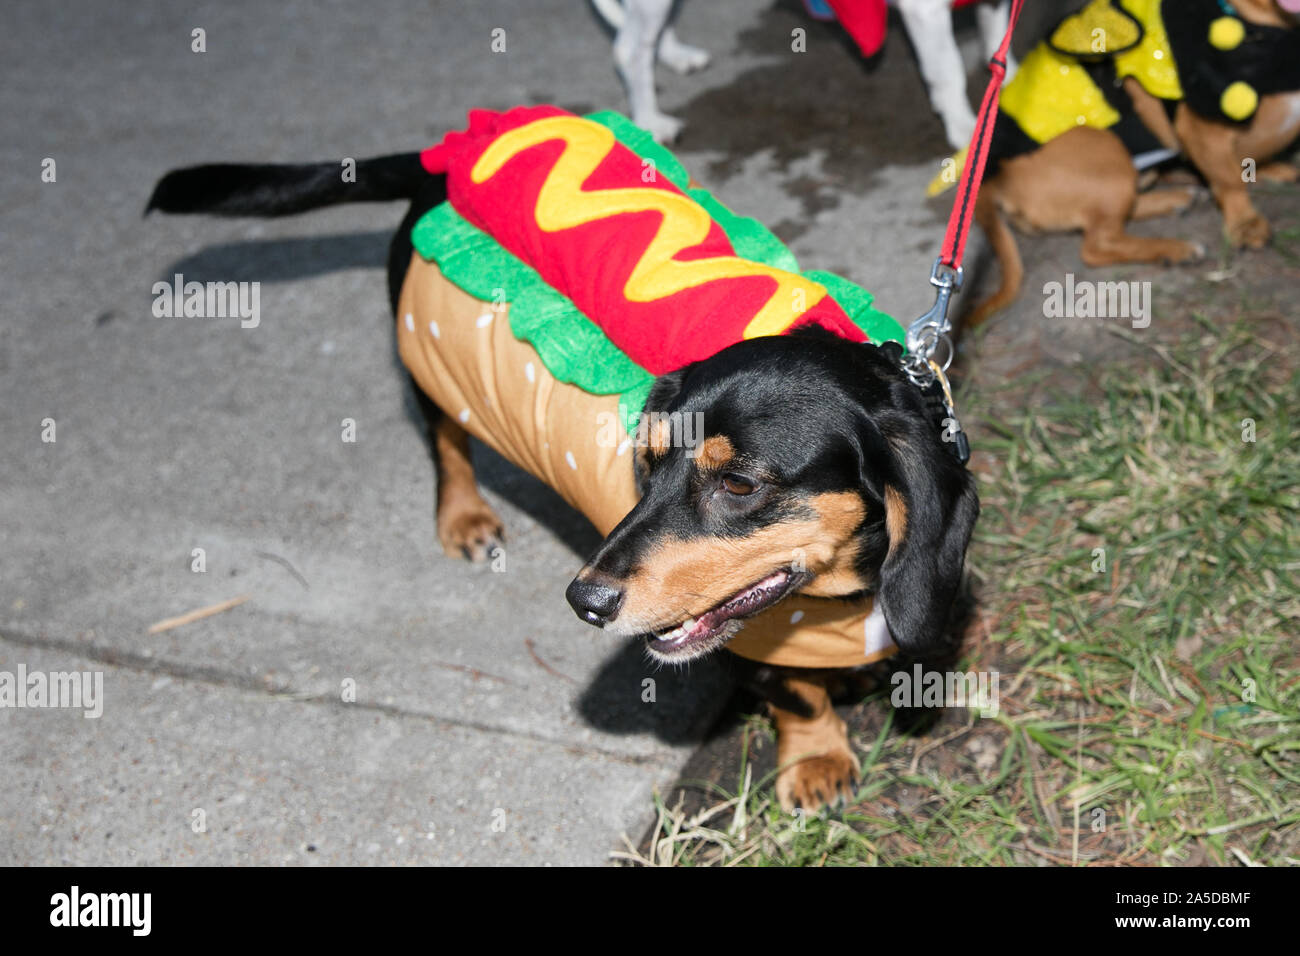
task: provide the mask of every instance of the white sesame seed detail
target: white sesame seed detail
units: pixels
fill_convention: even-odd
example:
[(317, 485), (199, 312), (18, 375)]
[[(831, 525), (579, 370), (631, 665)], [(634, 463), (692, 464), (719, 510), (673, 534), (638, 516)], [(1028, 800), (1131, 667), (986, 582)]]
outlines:
[(440, 329), (436, 321), (430, 321), (429, 328), (431, 333), (434, 338), (440, 338)]
[(461, 423), (466, 423), (469, 421), (470, 415), (470, 411), (467, 407), (460, 412), (458, 417)]
[(804, 612), (801, 610), (795, 610), (791, 616), (790, 621), (791, 624), (797, 624), (804, 618)]
[(404, 321), (406, 327), (408, 331), (414, 331), (414, 322), (413, 315), (409, 312), (405, 314)]
[(525, 374), (526, 378), (529, 383), (534, 383), (536, 378), (536, 373), (534, 365), (531, 361), (525, 364)]
[(623, 455), (631, 445), (633, 441), (632, 437), (628, 435), (620, 444), (616, 452), (617, 457)]
[(477, 328), (485, 328), (493, 322), (493, 317), (492, 313), (484, 313), (477, 318), (476, 322)]

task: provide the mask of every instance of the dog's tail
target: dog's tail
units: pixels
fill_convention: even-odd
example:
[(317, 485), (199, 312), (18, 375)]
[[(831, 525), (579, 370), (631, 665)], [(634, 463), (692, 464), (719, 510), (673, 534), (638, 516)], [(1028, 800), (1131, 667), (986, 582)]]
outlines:
[(1001, 284), (997, 291), (974, 307), (963, 323), (965, 328), (972, 329), (984, 322), (990, 315), (1014, 301), (1019, 295), (1024, 276), (1024, 268), (1015, 237), (998, 206), (992, 190), (987, 187), (988, 183), (976, 201), (975, 218), (985, 232), (1000, 267), (1001, 275)]
[(156, 185), (144, 212), (155, 210), (171, 213), (202, 213), (225, 216), (286, 216), (341, 203), (392, 201), (414, 198), (424, 186), (438, 178), (423, 168), (418, 151), (370, 159), (295, 165), (257, 164), (208, 164), (169, 171)]

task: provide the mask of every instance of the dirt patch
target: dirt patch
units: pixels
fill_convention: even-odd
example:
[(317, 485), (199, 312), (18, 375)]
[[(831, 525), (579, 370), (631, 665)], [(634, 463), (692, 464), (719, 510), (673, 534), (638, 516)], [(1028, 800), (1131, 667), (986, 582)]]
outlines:
[[(688, 123), (681, 145), (688, 150), (699, 144), (726, 156), (703, 169), (705, 181), (722, 181), (735, 175), (746, 158), (768, 149), (782, 169), (819, 150), (826, 155), (826, 180), (841, 188), (862, 192), (877, 186), (882, 166), (916, 162), (918, 156), (942, 157), (949, 153), (939, 121), (929, 110), (924, 87), (907, 43), (893, 36), (879, 56), (865, 61), (839, 26), (809, 19), (797, 3), (782, 2), (766, 10), (758, 24), (738, 35), (737, 46), (746, 53), (766, 58), (765, 64), (746, 71), (731, 84), (702, 92), (678, 112)], [(793, 30), (806, 30), (807, 52), (794, 52), (790, 47)], [(899, 103), (915, 104), (915, 108), (900, 110)]]

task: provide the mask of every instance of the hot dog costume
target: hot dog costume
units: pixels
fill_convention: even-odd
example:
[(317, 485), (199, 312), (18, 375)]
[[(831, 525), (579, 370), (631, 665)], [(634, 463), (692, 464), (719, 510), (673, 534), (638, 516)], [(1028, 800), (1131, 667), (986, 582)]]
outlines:
[[(854, 342), (903, 341), (903, 328), (873, 306), (870, 292), (827, 272), (800, 272), (792, 254), (759, 222), (736, 216), (690, 179), (671, 153), (616, 113), (579, 117), (550, 106), (471, 112), (467, 131), (452, 133), (421, 156), (426, 170), (446, 174), (448, 201), (430, 210), (412, 229), (413, 255), (397, 308), (399, 354), (419, 386), (470, 433), (550, 486), (606, 535), (637, 502), (632, 451), (638, 420), (655, 377), (711, 355), (738, 341), (814, 323)], [(793, 667), (852, 667), (880, 659), (895, 651), (882, 615), (870, 603), (793, 596), (752, 618), (727, 648), (747, 658)]]

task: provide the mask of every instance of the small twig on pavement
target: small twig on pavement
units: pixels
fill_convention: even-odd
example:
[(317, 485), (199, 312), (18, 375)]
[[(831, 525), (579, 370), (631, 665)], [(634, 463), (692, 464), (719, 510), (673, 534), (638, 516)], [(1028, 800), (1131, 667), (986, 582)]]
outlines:
[(252, 595), (246, 594), (222, 602), (197, 609), (175, 617), (165, 619), (154, 624), (148, 628), (147, 634), (155, 634), (170, 630), (198, 620), (219, 614), (238, 606), (249, 600)]

